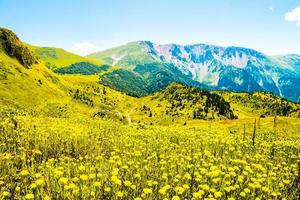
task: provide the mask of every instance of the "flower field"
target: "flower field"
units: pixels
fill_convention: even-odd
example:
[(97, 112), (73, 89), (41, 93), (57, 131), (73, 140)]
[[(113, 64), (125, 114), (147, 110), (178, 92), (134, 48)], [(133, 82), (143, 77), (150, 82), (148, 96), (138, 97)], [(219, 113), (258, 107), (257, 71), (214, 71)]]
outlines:
[(0, 124), (0, 199), (149, 199), (231, 199), (298, 199), (300, 179), (299, 174), (300, 150), (300, 119), (281, 118), (274, 125), (273, 118), (260, 119), (254, 136), (253, 120), (244, 121), (206, 122), (184, 126), (145, 126), (137, 124), (126, 125), (121, 123), (103, 120), (81, 119), (68, 119), (33, 117), (17, 117), (12, 119), (3, 119)]

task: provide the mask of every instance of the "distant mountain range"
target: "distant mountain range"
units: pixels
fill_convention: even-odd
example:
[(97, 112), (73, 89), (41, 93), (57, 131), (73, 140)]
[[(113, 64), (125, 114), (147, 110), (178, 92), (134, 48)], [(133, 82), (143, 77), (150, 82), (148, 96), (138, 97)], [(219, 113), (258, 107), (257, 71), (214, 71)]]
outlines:
[(166, 44), (157, 44), (147, 41), (130, 42), (125, 45), (92, 54), (86, 57), (95, 59), (110, 65), (118, 66), (120, 68), (104, 75), (101, 79), (102, 83), (114, 88), (136, 96), (148, 94), (154, 91), (159, 91), (171, 82), (178, 82), (210, 90), (224, 90), (250, 92), (257, 91), (267, 91), (296, 102), (300, 102), (300, 55), (268, 56), (255, 50), (241, 47), (225, 47), (203, 44), (188, 45)]

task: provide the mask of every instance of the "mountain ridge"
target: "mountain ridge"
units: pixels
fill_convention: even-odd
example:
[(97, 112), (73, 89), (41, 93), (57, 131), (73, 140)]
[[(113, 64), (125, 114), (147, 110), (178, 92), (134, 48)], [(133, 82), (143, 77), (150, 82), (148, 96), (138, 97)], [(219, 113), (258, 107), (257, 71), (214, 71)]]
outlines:
[(164, 66), (168, 65), (172, 65), (178, 69), (191, 80), (210, 86), (215, 86), (221, 89), (239, 91), (251, 92), (260, 90), (271, 92), (279, 96), (285, 97), (296, 102), (299, 101), (300, 89), (293, 90), (300, 82), (300, 56), (294, 54), (281, 56), (269, 56), (255, 50), (242, 47), (233, 47), (235, 46), (224, 47), (213, 45), (202, 44), (190, 45), (162, 44), (157, 44), (147, 41), (140, 41), (136, 42), (131, 42), (124, 45), (103, 51), (87, 56), (96, 59), (101, 59), (107, 64), (112, 64), (117, 65), (126, 70), (133, 70), (139, 65), (147, 64), (148, 65), (152, 64)]

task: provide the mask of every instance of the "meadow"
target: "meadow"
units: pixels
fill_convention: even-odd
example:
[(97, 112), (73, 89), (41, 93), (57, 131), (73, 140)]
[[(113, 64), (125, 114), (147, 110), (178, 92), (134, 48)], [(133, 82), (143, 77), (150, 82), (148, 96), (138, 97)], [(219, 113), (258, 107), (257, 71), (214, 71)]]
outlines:
[(61, 118), (22, 116), (15, 116), (11, 118), (3, 118), (0, 123), (0, 199), (133, 199), (137, 200), (146, 199), (168, 199), (172, 200), (187, 199), (249, 199), (298, 199), (300, 183), (299, 169), (300, 165), (300, 119), (295, 118), (271, 117), (257, 119), (255, 125), (253, 118), (235, 120), (209, 121), (195, 120), (187, 125), (153, 126), (135, 123), (129, 124), (104, 119), (80, 118)]
[[(242, 93), (223, 91), (208, 92), (181, 83), (192, 83), (181, 80), (177, 70), (162, 69), (160, 65), (145, 65), (137, 67), (137, 61), (127, 67), (134, 68), (136, 72), (120, 70), (118, 66), (106, 66), (107, 71), (98, 69), (102, 62), (93, 60), (99, 56), (82, 57), (57, 48), (40, 47), (24, 44), (12, 31), (0, 27), (0, 200), (20, 199), (31, 200), (115, 199), (124, 200), (178, 200), (182, 199), (231, 200), (266, 200), (298, 200), (300, 195), (300, 105), (266, 92)], [(154, 61), (137, 43), (130, 43), (131, 57), (125, 58), (125, 63), (141, 57), (146, 63)], [(129, 88), (133, 96), (149, 95), (138, 98), (124, 94)], [(151, 80), (145, 81), (149, 73), (143, 69), (152, 70)], [(118, 91), (108, 87), (109, 83), (116, 84)], [(103, 76), (113, 74), (111, 82)], [(122, 47), (118, 52), (123, 53), (127, 47)], [(107, 84), (98, 84), (105, 79)], [(135, 72), (145, 74), (144, 78)], [(110, 61), (103, 58), (105, 64)], [(158, 77), (167, 79), (158, 80)], [(170, 83), (176, 81), (180, 83)]]

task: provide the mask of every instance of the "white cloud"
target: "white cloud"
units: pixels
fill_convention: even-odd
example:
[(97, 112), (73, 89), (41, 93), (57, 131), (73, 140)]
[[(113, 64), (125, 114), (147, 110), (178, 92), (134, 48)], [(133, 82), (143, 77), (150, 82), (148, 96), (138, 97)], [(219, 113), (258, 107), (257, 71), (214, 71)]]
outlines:
[(299, 6), (294, 9), (290, 11), (285, 14), (285, 19), (288, 21), (292, 22), (296, 22), (297, 25), (300, 26), (300, 6)]
[(73, 53), (78, 54), (83, 56), (96, 52), (100, 50), (101, 49), (93, 44), (86, 42), (80, 42), (82, 43), (77, 43), (75, 44), (70, 48), (67, 50)]
[(272, 7), (267, 8), (270, 10), (268, 11), (274, 12), (275, 10), (275, 8), (271, 6)]

